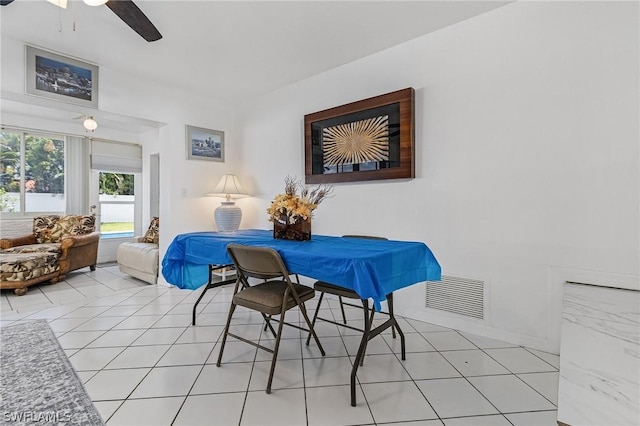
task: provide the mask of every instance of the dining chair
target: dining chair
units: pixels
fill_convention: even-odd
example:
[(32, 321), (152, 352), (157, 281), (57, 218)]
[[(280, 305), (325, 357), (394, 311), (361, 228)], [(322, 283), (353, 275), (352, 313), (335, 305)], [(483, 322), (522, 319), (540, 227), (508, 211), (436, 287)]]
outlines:
[[(292, 282), (288, 271), (278, 252), (272, 248), (247, 246), (238, 244), (228, 244), (227, 250), (235, 266), (237, 273), (236, 283), (216, 365), (220, 368), (227, 336), (230, 336), (273, 354), (266, 390), (266, 394), (270, 394), (283, 327), (287, 325), (310, 333), (314, 338), (323, 357), (325, 352), (314, 330), (306, 311), (305, 302), (315, 296), (315, 292), (313, 288)], [(271, 321), (276, 321), (271, 317), (279, 315), (279, 320), (273, 349), (250, 340), (229, 331), (232, 318), (237, 306), (243, 307), (260, 312), (269, 327)], [(297, 306), (303, 316), (308, 328), (284, 321), (286, 312)], [(251, 284), (251, 278), (262, 281)]]
[[(372, 307), (370, 309), (368, 299), (363, 299), (353, 290), (334, 284), (322, 281), (316, 281), (313, 288), (320, 293), (318, 301), (312, 322), (312, 326), (315, 326), (316, 321), (320, 320), (357, 331), (367, 334), (371, 327), (373, 322), (375, 311)], [(343, 319), (342, 323), (336, 321), (319, 315), (323, 299), (325, 294), (330, 294), (338, 297), (340, 307)], [(363, 309), (364, 317), (364, 325), (362, 329), (348, 324), (345, 313), (344, 305), (352, 306)], [(398, 329), (398, 333), (402, 333), (395, 319), (393, 311), (393, 294), (387, 295), (388, 313), (394, 321), (394, 325), (392, 328), (392, 337), (396, 339), (396, 326)], [(360, 235), (343, 235), (343, 238), (356, 238), (372, 240), (387, 240), (387, 238), (374, 236)], [(357, 300), (361, 300), (361, 306), (343, 301), (343, 298)], [(361, 342), (364, 346), (362, 351), (366, 350), (366, 345), (369, 339), (368, 336)], [(404, 354), (405, 350), (404, 343), (404, 339), (401, 339), (401, 346), (404, 360)], [(364, 361), (364, 352), (360, 359), (360, 366)], [(310, 334), (307, 338), (306, 344), (309, 345), (311, 336)]]

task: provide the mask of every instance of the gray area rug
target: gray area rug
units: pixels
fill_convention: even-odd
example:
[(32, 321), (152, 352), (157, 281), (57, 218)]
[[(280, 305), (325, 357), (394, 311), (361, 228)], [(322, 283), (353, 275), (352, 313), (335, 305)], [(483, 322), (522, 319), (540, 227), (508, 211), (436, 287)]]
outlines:
[(103, 421), (51, 329), (45, 320), (40, 320), (0, 328), (0, 425), (104, 425)]

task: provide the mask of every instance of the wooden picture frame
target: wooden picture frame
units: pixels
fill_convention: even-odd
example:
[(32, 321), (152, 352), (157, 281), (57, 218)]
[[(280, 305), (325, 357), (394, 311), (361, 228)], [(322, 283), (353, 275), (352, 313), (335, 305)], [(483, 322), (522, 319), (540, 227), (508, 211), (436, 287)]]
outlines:
[(28, 94), (87, 107), (98, 108), (99, 68), (95, 65), (73, 58), (40, 49), (29, 45), (25, 45), (25, 92)]
[(415, 178), (414, 114), (415, 92), (412, 87), (310, 114), (304, 116), (305, 144), (305, 183), (312, 184), (377, 180), (384, 179)]
[(214, 130), (186, 125), (186, 154), (187, 160), (202, 160), (224, 162), (224, 131)]

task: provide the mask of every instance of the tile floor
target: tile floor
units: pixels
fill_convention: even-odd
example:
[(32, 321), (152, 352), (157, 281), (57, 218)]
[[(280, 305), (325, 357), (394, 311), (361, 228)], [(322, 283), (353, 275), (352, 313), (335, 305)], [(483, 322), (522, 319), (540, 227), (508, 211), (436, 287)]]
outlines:
[[(25, 296), (17, 297), (10, 291), (2, 291), (0, 326), (35, 319), (47, 319), (107, 425), (363, 425), (382, 424), (435, 426), (480, 425), (555, 425), (559, 356), (408, 319), (399, 319), (406, 337), (407, 361), (400, 361), (399, 341), (386, 332), (369, 343), (364, 365), (358, 372), (357, 407), (351, 407), (349, 401), (349, 379), (352, 362), (359, 343), (357, 332), (320, 322), (316, 328), (326, 352), (323, 358), (315, 345), (305, 346), (305, 336), (295, 329), (286, 328), (286, 338), (282, 342), (271, 396), (264, 393), (270, 362), (269, 354), (239, 341), (228, 340), (222, 366), (217, 369), (218, 343), (226, 318), (232, 287), (209, 290), (198, 307), (197, 326), (191, 326), (191, 309), (200, 292), (162, 286), (151, 286), (119, 273), (117, 267), (106, 265), (93, 272), (86, 269), (68, 275), (66, 281), (53, 285), (33, 286)], [(236, 332), (256, 338), (268, 345), (274, 338), (262, 331), (260, 315), (238, 309), (232, 326)], [(330, 300), (324, 315), (339, 315), (337, 300)], [(351, 307), (346, 313), (354, 322), (360, 319), (361, 311)], [(296, 320), (299, 312), (293, 311), (286, 318)], [(306, 303), (310, 311), (315, 310), (315, 301)]]

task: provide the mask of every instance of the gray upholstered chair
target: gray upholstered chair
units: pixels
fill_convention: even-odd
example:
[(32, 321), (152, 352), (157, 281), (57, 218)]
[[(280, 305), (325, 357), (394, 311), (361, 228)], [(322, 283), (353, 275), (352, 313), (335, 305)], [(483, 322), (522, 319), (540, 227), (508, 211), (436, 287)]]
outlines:
[[(353, 290), (333, 284), (322, 281), (316, 281), (313, 288), (320, 293), (319, 299), (316, 308), (312, 322), (312, 326), (315, 326), (316, 321), (320, 320), (357, 331), (364, 333), (371, 329), (375, 311), (369, 307), (369, 303), (367, 299), (363, 299)], [(341, 323), (329, 318), (319, 316), (322, 302), (325, 294), (330, 294), (338, 297), (340, 307), (343, 321)], [(363, 309), (364, 323), (363, 329), (347, 324), (344, 305), (347, 305)], [(361, 235), (344, 235), (343, 238), (359, 238), (373, 240), (387, 240), (387, 238)], [(387, 295), (388, 314), (394, 318), (393, 309), (393, 294)], [(343, 301), (343, 298), (356, 300), (360, 300), (362, 306), (357, 305)], [(396, 329), (392, 326), (392, 337), (396, 338)], [(310, 343), (310, 334), (307, 338), (306, 345)], [(402, 342), (402, 351), (404, 355), (404, 339)], [(361, 366), (364, 360), (364, 355), (359, 362)], [(364, 344), (366, 350), (366, 343), (368, 339), (364, 339)]]
[[(246, 246), (235, 244), (229, 244), (227, 249), (237, 271), (237, 279), (216, 365), (220, 367), (227, 336), (231, 336), (244, 342), (250, 344), (273, 354), (269, 376), (265, 393), (270, 394), (283, 326), (287, 325), (310, 333), (314, 338), (323, 356), (325, 352), (313, 328), (304, 304), (308, 300), (313, 298), (315, 294), (314, 289), (291, 281), (290, 274), (277, 251), (271, 248)], [(230, 332), (229, 329), (236, 306), (240, 306), (260, 312), (276, 338), (273, 350), (267, 347)], [(296, 324), (285, 322), (285, 313), (296, 306), (300, 309), (308, 328), (302, 327)], [(275, 320), (271, 317), (280, 315), (277, 332), (272, 329), (270, 322)], [(251, 277), (262, 281), (252, 285), (249, 280)]]

